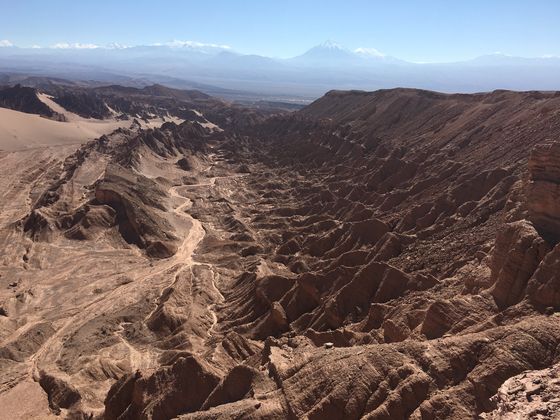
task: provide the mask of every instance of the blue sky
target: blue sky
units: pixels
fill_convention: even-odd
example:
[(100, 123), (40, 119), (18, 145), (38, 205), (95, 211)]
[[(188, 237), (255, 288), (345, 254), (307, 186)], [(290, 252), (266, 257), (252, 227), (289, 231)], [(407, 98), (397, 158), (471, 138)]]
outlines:
[(89, 43), (101, 45), (112, 43), (139, 45), (176, 40), (186, 40), (228, 45), (238, 52), (283, 57), (298, 55), (310, 47), (329, 39), (351, 48), (365, 47), (374, 48), (386, 54), (412, 61), (454, 61), (495, 52), (524, 56), (560, 55), (560, 1), (556, 0), (402, 0), (386, 1), (344, 0), (284, 0), (270, 1), (238, 0), (158, 1), (100, 0), (94, 1), (70, 0), (0, 0), (0, 40), (7, 40), (17, 46), (48, 45), (59, 43)]

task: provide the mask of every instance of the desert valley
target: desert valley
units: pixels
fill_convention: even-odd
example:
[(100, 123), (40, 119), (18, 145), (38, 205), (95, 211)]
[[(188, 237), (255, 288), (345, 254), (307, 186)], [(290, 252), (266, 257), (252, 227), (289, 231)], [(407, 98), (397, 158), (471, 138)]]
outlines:
[(445, 94), (421, 90), (331, 91), (297, 112), (273, 105), (254, 107), (234, 104), (194, 90), (176, 90), (158, 84), (139, 88), (111, 85), (92, 87), (43, 79), (29, 87), (13, 83), (0, 91), (0, 419), (148, 419), (299, 418), (320, 419), (557, 418), (560, 414), (560, 276), (560, 93), (496, 91), (478, 94)]
[(0, 1), (0, 420), (560, 420), (560, 25), (558, 0), (380, 1), (363, 0), (203, 1), (168, 0)]

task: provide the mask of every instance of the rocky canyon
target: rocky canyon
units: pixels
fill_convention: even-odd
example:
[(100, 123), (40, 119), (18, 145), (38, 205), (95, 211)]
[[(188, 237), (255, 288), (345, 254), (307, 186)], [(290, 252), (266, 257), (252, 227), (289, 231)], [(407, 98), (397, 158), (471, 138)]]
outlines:
[[(296, 112), (271, 106), (246, 108), (194, 91), (175, 90), (158, 85), (143, 88), (66, 86), (50, 84), (35, 88), (11, 87), (0, 91), (0, 110), (25, 122), (0, 134), (0, 419), (192, 419), (473, 419), (560, 418), (560, 93), (496, 91), (478, 94), (445, 94), (422, 90), (332, 91)], [(65, 136), (50, 136), (44, 127), (56, 127)], [(21, 143), (33, 136), (32, 146)]]

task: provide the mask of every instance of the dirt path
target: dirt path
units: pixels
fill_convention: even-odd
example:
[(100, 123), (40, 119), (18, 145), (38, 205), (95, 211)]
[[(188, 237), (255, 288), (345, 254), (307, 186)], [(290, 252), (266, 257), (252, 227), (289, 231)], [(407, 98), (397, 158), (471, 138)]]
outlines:
[[(185, 261), (185, 268), (190, 266), (191, 270), (195, 266), (203, 265), (210, 269), (212, 273), (212, 278), (210, 286), (214, 295), (218, 296), (218, 302), (209, 304), (207, 308), (212, 318), (212, 324), (208, 330), (208, 336), (212, 337), (212, 332), (218, 321), (217, 315), (215, 311), (216, 304), (223, 302), (224, 296), (218, 288), (216, 284), (216, 278), (218, 275), (211, 265), (193, 262), (193, 255), (196, 248), (203, 239), (205, 234), (205, 231), (200, 221), (187, 214), (184, 210), (192, 204), (190, 199), (179, 194), (178, 188), (184, 188), (206, 186), (210, 187), (215, 185), (216, 179), (236, 177), (233, 175), (231, 176), (213, 177), (209, 179), (207, 183), (203, 183), (187, 185), (173, 187), (169, 190), (172, 197), (185, 199), (186, 201), (175, 209), (173, 212), (181, 217), (186, 217), (192, 224), (191, 231), (182, 244), (174, 258), (178, 256)], [(191, 234), (194, 230), (195, 234)]]
[(220, 275), (213, 270), (212, 269), (212, 274), (213, 274), (212, 278), (211, 285), (214, 291), (218, 297), (218, 303), (213, 303), (207, 306), (207, 310), (209, 311), (211, 315), (213, 320), (212, 324), (208, 330), (208, 335), (210, 339), (214, 329), (218, 322), (218, 318), (215, 309), (216, 309), (216, 305), (221, 303), (225, 300), (224, 296), (221, 292), (216, 285), (216, 277)]
[(190, 222), (191, 227), (187, 235), (180, 246), (176, 254), (171, 259), (176, 261), (178, 260), (185, 264), (192, 262), (193, 253), (198, 245), (204, 237), (205, 233), (204, 229), (201, 223), (184, 211), (188, 207), (192, 204), (191, 200), (179, 194), (177, 190), (183, 186), (174, 186), (169, 191), (171, 197), (180, 198), (185, 202), (173, 210), (173, 213), (182, 218), (186, 219)]

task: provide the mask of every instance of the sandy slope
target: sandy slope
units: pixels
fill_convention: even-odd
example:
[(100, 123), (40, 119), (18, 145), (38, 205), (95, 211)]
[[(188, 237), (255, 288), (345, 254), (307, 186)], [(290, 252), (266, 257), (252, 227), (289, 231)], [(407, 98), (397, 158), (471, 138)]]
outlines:
[(85, 121), (89, 120), (67, 110), (63, 107), (54, 101), (52, 96), (42, 93), (37, 94), (38, 99), (46, 105), (55, 112), (64, 115), (66, 119), (66, 121), (70, 122)]
[[(100, 120), (83, 118), (66, 110), (43, 93), (37, 96), (52, 109), (66, 117), (67, 122), (60, 122), (51, 120), (35, 115), (7, 109), (0, 108), (0, 150), (11, 151), (23, 150), (38, 147), (73, 144), (80, 144), (109, 133), (120, 127), (129, 127), (132, 120), (121, 121), (113, 119)], [(158, 118), (147, 123), (141, 122), (143, 128), (150, 128), (159, 127), (164, 121)], [(168, 118), (169, 121), (180, 122), (180, 120)]]
[(119, 127), (128, 126), (130, 121), (103, 120), (60, 122), (47, 119), (36, 115), (0, 108), (0, 150), (14, 151), (37, 147), (70, 144), (78, 144), (95, 138), (112, 131)]

